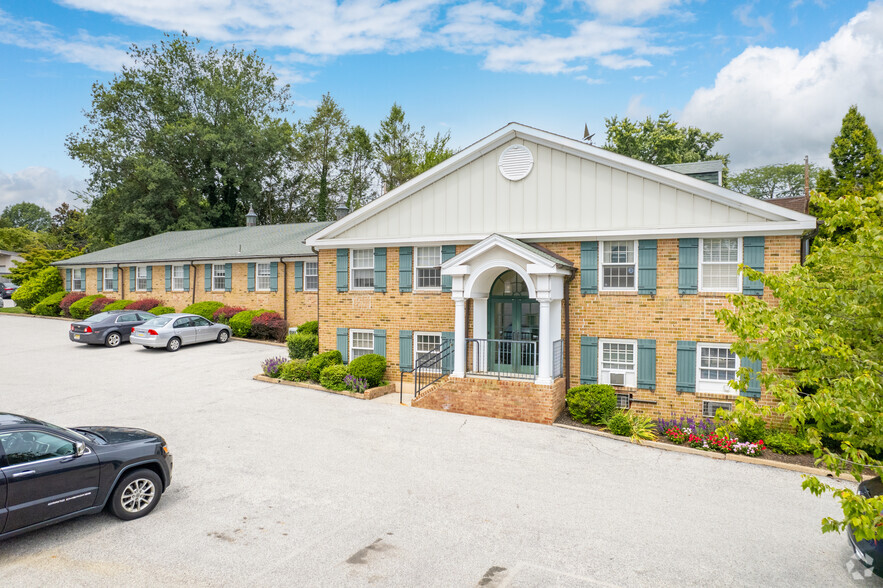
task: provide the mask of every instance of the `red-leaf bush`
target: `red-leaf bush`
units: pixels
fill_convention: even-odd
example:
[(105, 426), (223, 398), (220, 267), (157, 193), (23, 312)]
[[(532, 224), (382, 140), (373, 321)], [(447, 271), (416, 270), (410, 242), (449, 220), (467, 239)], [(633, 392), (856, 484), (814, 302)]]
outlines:
[(278, 341), (284, 341), (288, 331), (288, 324), (277, 312), (267, 312), (254, 318), (251, 324), (250, 334), (251, 338), (264, 339)]
[(223, 306), (215, 311), (213, 314), (213, 321), (225, 324), (228, 324), (231, 317), (240, 312), (247, 310), (245, 307), (231, 306)]
[(62, 299), (59, 305), (60, 311), (63, 316), (70, 317), (70, 306), (75, 302), (86, 296), (85, 292), (70, 292)]
[(115, 302), (115, 299), (105, 297), (101, 297), (94, 300), (90, 306), (90, 310), (91, 314), (96, 314), (102, 311), (104, 307), (113, 302)]
[(158, 306), (164, 305), (161, 300), (154, 298), (145, 298), (143, 299), (134, 301), (125, 308), (128, 310), (134, 310), (149, 311)]

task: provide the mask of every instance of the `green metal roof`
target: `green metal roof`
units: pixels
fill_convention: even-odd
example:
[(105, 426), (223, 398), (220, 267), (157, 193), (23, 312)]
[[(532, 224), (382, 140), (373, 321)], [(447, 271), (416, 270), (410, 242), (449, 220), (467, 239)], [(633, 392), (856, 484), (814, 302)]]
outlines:
[(307, 237), (329, 225), (330, 222), (305, 223), (222, 228), (169, 232), (53, 263), (57, 266), (72, 266), (158, 262), (216, 260), (304, 256), (315, 255), (311, 248), (302, 243)]

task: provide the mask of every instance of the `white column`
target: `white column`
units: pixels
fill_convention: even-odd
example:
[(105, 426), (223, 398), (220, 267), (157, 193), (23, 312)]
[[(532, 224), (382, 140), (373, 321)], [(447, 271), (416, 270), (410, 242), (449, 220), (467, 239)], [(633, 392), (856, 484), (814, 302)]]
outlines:
[(466, 339), (465, 298), (461, 297), (455, 297), (455, 345), (454, 370), (451, 377), (465, 377)]
[(538, 373), (536, 383), (542, 385), (550, 385), (554, 382), (551, 377), (552, 355), (551, 322), (551, 301), (547, 299), (545, 300), (539, 300), (540, 307), (539, 324)]
[[(487, 308), (488, 298), (473, 298), (473, 338), (479, 339), (483, 339), (487, 338), (488, 331), (487, 320)], [(487, 370), (487, 353), (478, 353), (478, 348), (474, 348), (473, 353), (472, 370), (475, 372), (482, 372)]]

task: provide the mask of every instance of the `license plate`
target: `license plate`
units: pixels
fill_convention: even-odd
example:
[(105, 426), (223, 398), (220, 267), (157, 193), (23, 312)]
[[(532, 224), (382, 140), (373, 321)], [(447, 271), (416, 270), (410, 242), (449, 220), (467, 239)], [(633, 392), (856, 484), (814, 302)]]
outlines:
[(75, 340), (79, 340), (80, 339), (80, 335), (79, 334), (75, 334), (74, 337)]
[(146, 333), (144, 331), (140, 331), (136, 330), (135, 333), (136, 336), (142, 336)]

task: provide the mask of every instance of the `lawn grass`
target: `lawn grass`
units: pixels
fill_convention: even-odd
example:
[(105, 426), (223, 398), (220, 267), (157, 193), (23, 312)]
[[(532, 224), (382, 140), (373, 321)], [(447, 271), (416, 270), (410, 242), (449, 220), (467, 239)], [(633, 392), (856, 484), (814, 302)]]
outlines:
[(4, 313), (17, 314), (23, 314), (25, 313), (23, 309), (17, 306), (13, 307), (0, 308), (0, 312)]

